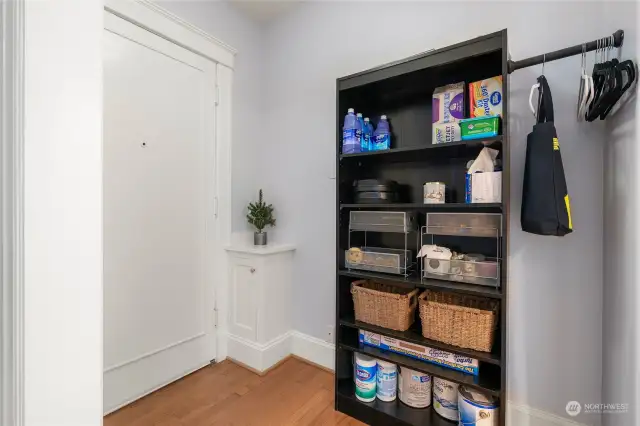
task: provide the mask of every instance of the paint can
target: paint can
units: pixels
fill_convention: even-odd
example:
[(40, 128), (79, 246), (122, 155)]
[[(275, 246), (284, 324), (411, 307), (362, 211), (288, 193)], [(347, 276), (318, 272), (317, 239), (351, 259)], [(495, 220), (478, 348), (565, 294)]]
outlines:
[(459, 420), (458, 407), (458, 390), (459, 384), (435, 377), (433, 379), (433, 407), (438, 414), (448, 420), (457, 421)]
[(464, 386), (460, 386), (458, 398), (459, 420), (459, 426), (498, 426), (499, 420), (499, 411), (497, 399), (491, 396), (482, 393)]
[(398, 395), (400, 400), (407, 405), (414, 408), (425, 408), (431, 406), (431, 383), (432, 379), (430, 375), (403, 367), (400, 367), (400, 375), (398, 381)]
[(377, 360), (377, 372), (376, 395), (379, 400), (387, 402), (393, 401), (396, 399), (397, 391), (397, 365), (383, 360)]
[(375, 359), (359, 353), (354, 354), (355, 360), (355, 394), (358, 399), (364, 402), (371, 402), (375, 400), (376, 396), (376, 391), (377, 363)]

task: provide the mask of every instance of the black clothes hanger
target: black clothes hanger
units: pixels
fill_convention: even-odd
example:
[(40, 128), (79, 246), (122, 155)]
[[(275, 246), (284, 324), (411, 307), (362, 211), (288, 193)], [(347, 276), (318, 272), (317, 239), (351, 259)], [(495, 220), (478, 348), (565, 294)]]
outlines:
[(598, 41), (598, 45), (596, 49), (596, 55), (600, 54), (600, 62), (596, 61), (593, 68), (594, 92), (594, 96), (585, 114), (585, 120), (592, 122), (598, 118), (604, 120), (627, 90), (631, 87), (636, 77), (636, 65), (630, 60), (620, 62), (615, 58), (605, 61), (613, 45), (612, 38)]
[(605, 61), (604, 50), (610, 46), (610, 41), (604, 40), (600, 40), (600, 47), (596, 51), (600, 51), (600, 57), (602, 62), (594, 64), (593, 76), (595, 92), (595, 96), (591, 103), (585, 116), (585, 120), (592, 122), (603, 114), (611, 105), (611, 101), (615, 99), (616, 95), (616, 90), (619, 84), (615, 69), (614, 62), (610, 61)]
[[(615, 66), (616, 70), (616, 77), (618, 78), (619, 84), (615, 93), (610, 102), (609, 106), (605, 109), (599, 117), (604, 120), (623, 95), (631, 86), (635, 80), (636, 74), (636, 67), (632, 60), (628, 60), (618, 63), (616, 59), (614, 59), (616, 62)], [(626, 82), (625, 79), (625, 74), (626, 76)]]
[(594, 86), (594, 95), (589, 105), (585, 114), (585, 120), (589, 121), (593, 121), (595, 118), (595, 107), (601, 95), (604, 84), (604, 75), (601, 71), (603, 65), (598, 62), (598, 54), (600, 50), (600, 40), (597, 40), (597, 44), (594, 64), (592, 73), (592, 77)]

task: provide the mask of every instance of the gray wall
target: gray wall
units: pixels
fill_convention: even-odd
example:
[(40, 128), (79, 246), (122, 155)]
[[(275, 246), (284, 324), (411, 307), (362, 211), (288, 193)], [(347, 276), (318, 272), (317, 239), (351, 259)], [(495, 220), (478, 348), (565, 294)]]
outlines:
[[(638, 350), (640, 328), (638, 311), (640, 293), (637, 288), (639, 276), (637, 266), (639, 228), (637, 223), (640, 212), (638, 205), (640, 194), (637, 168), (640, 161), (638, 143), (638, 96), (629, 99), (629, 103), (615, 115), (606, 120), (607, 139), (605, 144), (603, 201), (604, 205), (604, 284), (603, 299), (604, 303), (603, 324), (603, 403), (630, 403), (630, 412), (626, 414), (604, 414), (603, 421), (604, 426), (624, 426), (640, 424), (640, 401), (638, 361), (640, 354)], [(638, 8), (635, 2), (617, 6), (615, 10), (605, 7), (604, 16), (608, 31), (620, 28), (625, 29), (625, 42), (621, 53), (623, 59), (638, 59)]]
[(232, 227), (234, 232), (241, 232), (249, 229), (245, 219), (245, 209), (249, 201), (257, 198), (256, 168), (260, 158), (256, 152), (256, 141), (260, 140), (263, 115), (263, 88), (264, 80), (262, 72), (265, 55), (263, 48), (261, 28), (226, 2), (218, 1), (170, 1), (165, 0), (155, 2), (177, 15), (238, 50), (235, 60), (232, 113)]
[[(262, 156), (264, 166), (260, 178), (279, 209), (278, 237), (297, 243), (294, 288), (296, 329), (325, 340), (328, 328), (334, 323), (335, 265), (335, 182), (333, 175), (335, 152), (335, 78), (507, 27), (511, 54), (517, 59), (590, 40), (603, 35), (599, 3), (523, 3), (315, 2), (302, 4), (267, 29), (266, 96), (267, 104)], [(564, 238), (542, 237), (521, 232), (519, 218), (526, 135), (534, 123), (526, 102), (530, 88), (541, 71), (540, 67), (521, 70), (512, 75), (510, 96), (512, 157), (509, 342), (509, 400), (564, 416), (567, 401), (601, 401), (602, 381), (602, 242), (603, 222), (602, 191), (603, 123), (578, 124), (574, 118), (581, 58), (576, 57), (548, 64), (545, 70), (553, 91), (559, 137), (571, 198), (575, 233)], [(587, 424), (600, 425), (599, 415), (582, 415), (576, 419)]]

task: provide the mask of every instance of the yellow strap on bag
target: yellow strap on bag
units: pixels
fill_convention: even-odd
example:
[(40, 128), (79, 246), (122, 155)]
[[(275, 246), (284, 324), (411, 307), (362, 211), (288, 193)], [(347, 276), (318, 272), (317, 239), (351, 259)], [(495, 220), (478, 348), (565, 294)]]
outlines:
[(567, 193), (564, 197), (565, 204), (567, 212), (568, 218), (568, 223), (569, 229), (573, 230), (572, 225), (572, 221), (570, 203), (569, 196)]

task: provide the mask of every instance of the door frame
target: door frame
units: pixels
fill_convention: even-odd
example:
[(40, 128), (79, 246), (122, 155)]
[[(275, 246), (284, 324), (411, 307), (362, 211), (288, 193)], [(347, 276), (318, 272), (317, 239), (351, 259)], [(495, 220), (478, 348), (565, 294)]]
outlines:
[(216, 100), (215, 159), (212, 165), (216, 175), (214, 192), (215, 230), (216, 238), (211, 247), (212, 259), (210, 276), (214, 279), (212, 292), (215, 296), (216, 348), (215, 361), (219, 362), (227, 357), (228, 313), (228, 281), (227, 277), (228, 265), (225, 248), (231, 243), (231, 158), (232, 150), (231, 127), (231, 102), (234, 59), (237, 51), (232, 47), (149, 0), (105, 0), (104, 5), (105, 10), (179, 46), (212, 61), (217, 64)]
[[(24, 326), (25, 322), (24, 299), (24, 145), (25, 134), (24, 113), (25, 104), (24, 81), (25, 44), (24, 40), (25, 16), (25, 0), (0, 1), (0, 44), (4, 47), (0, 56), (0, 167), (0, 185), (2, 195), (0, 203), (0, 304), (2, 311), (0, 334), (0, 424), (24, 426), (24, 388)], [(236, 50), (157, 5), (147, 0), (105, 0), (105, 9), (174, 43), (217, 63), (218, 97), (216, 112), (216, 159), (214, 164), (216, 175), (216, 239), (212, 261), (215, 274), (215, 288), (217, 316), (217, 361), (227, 357), (228, 302), (226, 253), (224, 249), (231, 241), (231, 88)]]
[(1, 324), (0, 335), (0, 424), (8, 424), (20, 426), (24, 424), (24, 247), (23, 239), (24, 203), (24, 48), (24, 25), (25, 19), (24, 0), (0, 2), (0, 44), (3, 48), (0, 57), (0, 163), (1, 170), (0, 177), (0, 275), (1, 284), (0, 293)]

